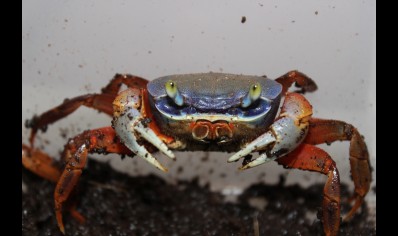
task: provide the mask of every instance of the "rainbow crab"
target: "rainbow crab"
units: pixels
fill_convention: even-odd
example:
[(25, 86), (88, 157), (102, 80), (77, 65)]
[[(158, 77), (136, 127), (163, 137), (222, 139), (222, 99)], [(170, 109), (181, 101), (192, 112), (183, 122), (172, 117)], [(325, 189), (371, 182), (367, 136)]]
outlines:
[[(233, 153), (227, 162), (233, 162), (243, 159), (241, 169), (248, 169), (273, 160), (287, 168), (294, 168), (322, 173), (328, 177), (323, 191), (322, 214), (321, 218), (326, 235), (337, 235), (340, 223), (340, 186), (339, 173), (333, 160), (327, 153), (314, 145), (325, 143), (331, 143), (337, 140), (349, 140), (351, 172), (355, 187), (353, 206), (344, 219), (350, 219), (361, 205), (369, 189), (371, 178), (371, 171), (368, 153), (365, 142), (355, 127), (342, 121), (312, 118), (312, 106), (301, 93), (316, 90), (316, 85), (309, 77), (297, 71), (292, 71), (274, 80), (265, 77), (214, 73), (176, 75), (161, 77), (150, 82), (137, 76), (117, 74), (100, 94), (89, 94), (65, 100), (62, 104), (26, 122), (26, 127), (31, 128), (30, 146), (22, 144), (22, 163), (26, 168), (47, 179), (57, 182), (54, 195), (56, 216), (59, 228), (64, 233), (62, 211), (85, 166), (88, 153), (116, 153), (133, 156), (138, 156), (162, 171), (168, 171), (151, 153), (159, 151), (173, 160), (175, 156), (171, 150), (220, 151)], [(62, 158), (65, 163), (63, 171), (52, 165), (52, 158), (34, 147), (34, 139), (38, 130), (45, 131), (48, 125), (67, 116), (82, 105), (93, 108), (113, 116), (112, 126), (86, 131), (69, 140), (65, 147)], [(298, 92), (286, 92), (293, 83), (300, 88)], [(68, 208), (75, 217), (83, 221), (83, 217), (72, 208)], [(127, 85), (128, 89), (119, 92), (122, 84)], [(284, 95), (284, 101), (279, 112), (281, 99)], [(253, 153), (259, 153), (253, 160)]]

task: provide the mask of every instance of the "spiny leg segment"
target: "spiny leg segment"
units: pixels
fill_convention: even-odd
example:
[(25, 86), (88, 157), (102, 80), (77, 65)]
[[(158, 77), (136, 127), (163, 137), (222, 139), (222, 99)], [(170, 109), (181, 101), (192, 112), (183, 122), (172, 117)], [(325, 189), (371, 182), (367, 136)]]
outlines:
[(314, 90), (318, 89), (316, 84), (313, 80), (303, 73), (296, 70), (293, 70), (283, 75), (276, 79), (275, 80), (282, 85), (283, 89), (282, 90), (282, 94), (285, 94), (294, 82), (296, 88), (297, 87), (301, 89), (298, 90), (293, 92), (301, 93), (310, 92), (316, 91)]
[(88, 153), (116, 153), (124, 155), (134, 155), (124, 144), (123, 146), (112, 127), (106, 127), (98, 129), (86, 131), (70, 140), (65, 146), (63, 157), (66, 162), (65, 168), (58, 182), (54, 193), (56, 217), (61, 232), (65, 233), (62, 217), (62, 211), (64, 203), (67, 201), (71, 193), (75, 187), (82, 173), (82, 171), (86, 164)]
[(351, 169), (351, 173), (355, 187), (353, 199), (355, 201), (353, 206), (343, 219), (345, 221), (349, 220), (356, 212), (363, 202), (365, 197), (369, 190), (372, 177), (368, 151), (365, 143), (362, 137), (356, 128), (346, 122), (334, 120), (329, 120), (314, 118), (310, 119), (310, 128), (304, 142), (313, 145), (325, 143), (329, 144), (335, 141), (350, 141), (349, 157)]
[(328, 176), (323, 192), (322, 213), (322, 218), (324, 231), (327, 236), (337, 236), (340, 223), (340, 183), (339, 174), (335, 163), (327, 153), (321, 149), (312, 145), (306, 144), (301, 144), (297, 149), (283, 157), (278, 158), (276, 161), (285, 167), (318, 172)]

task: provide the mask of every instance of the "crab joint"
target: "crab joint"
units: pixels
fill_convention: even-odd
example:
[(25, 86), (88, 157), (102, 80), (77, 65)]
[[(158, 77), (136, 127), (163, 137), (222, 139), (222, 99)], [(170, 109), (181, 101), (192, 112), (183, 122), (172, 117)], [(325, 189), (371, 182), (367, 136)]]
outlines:
[(233, 136), (233, 125), (228, 123), (224, 121), (219, 121), (213, 122), (202, 120), (192, 124), (191, 126), (192, 130), (192, 135), (194, 139), (201, 141), (226, 141), (232, 138)]

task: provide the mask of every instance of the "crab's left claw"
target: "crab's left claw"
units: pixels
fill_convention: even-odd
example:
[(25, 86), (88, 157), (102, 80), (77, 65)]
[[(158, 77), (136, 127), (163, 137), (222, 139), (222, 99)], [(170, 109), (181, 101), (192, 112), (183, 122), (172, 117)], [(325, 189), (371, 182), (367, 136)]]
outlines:
[(251, 168), (268, 162), (276, 159), (276, 157), (274, 156), (270, 158), (264, 153), (262, 154), (254, 160), (246, 164), (239, 168), (239, 170), (243, 170)]
[(228, 162), (233, 162), (238, 160), (243, 157), (248, 155), (253, 152), (257, 151), (259, 147), (264, 147), (270, 144), (271, 143), (276, 141), (275, 137), (269, 132), (266, 133), (260, 136), (252, 142), (250, 143), (245, 147), (233, 155), (228, 159)]
[(149, 142), (161, 151), (165, 155), (173, 159), (175, 158), (174, 154), (170, 151), (166, 145), (147, 125), (151, 121), (143, 117), (139, 109), (141, 105), (141, 99), (140, 90), (130, 88), (120, 93), (113, 103), (114, 107), (114, 118), (112, 124), (122, 142), (135, 154), (161, 170), (166, 172), (167, 168), (160, 164), (156, 158), (152, 156), (144, 146), (138, 142), (140, 139)]
[[(259, 147), (265, 147), (270, 144), (276, 141), (275, 137), (270, 133), (272, 132), (268, 132), (260, 136), (252, 142), (250, 143), (244, 148), (233, 155), (228, 159), (228, 162), (232, 162), (237, 161), (241, 158), (246, 156), (253, 152), (257, 151)], [(266, 153), (262, 153), (260, 156), (253, 160), (245, 164), (238, 169), (243, 170), (250, 168), (263, 164), (267, 162), (275, 159), (274, 157), (270, 158), (268, 157)]]
[(269, 161), (274, 160), (279, 157), (285, 155), (295, 149), (303, 140), (308, 132), (309, 122), (308, 121), (312, 114), (312, 108), (308, 101), (301, 95), (296, 93), (288, 93), (286, 96), (285, 101), (282, 107), (280, 116), (276, 120), (270, 127), (268, 132), (265, 133), (254, 140), (242, 149), (229, 158), (227, 162), (233, 162), (254, 152), (260, 152), (260, 156), (257, 158), (243, 165), (240, 169), (243, 170), (263, 164)]

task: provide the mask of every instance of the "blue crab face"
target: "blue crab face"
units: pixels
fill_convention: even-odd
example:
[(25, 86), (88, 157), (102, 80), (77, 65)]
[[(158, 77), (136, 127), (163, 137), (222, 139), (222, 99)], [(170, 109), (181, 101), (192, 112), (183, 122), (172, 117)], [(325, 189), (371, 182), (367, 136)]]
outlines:
[[(164, 132), (172, 135), (179, 132), (175, 130), (171, 130), (170, 126), (176, 128), (178, 124), (182, 126), (189, 123), (192, 127), (192, 122), (207, 121), (210, 123), (225, 123), (234, 125), (234, 130), (240, 126), (246, 130), (253, 129), (251, 132), (258, 133), (255, 129), (259, 130), (267, 128), (273, 121), (277, 112), (280, 101), (282, 86), (278, 83), (274, 81), (263, 77), (238, 75), (218, 73), (204, 73), (202, 74), (192, 74), (167, 76), (159, 78), (150, 82), (147, 87), (153, 112), (161, 128), (165, 128)], [(183, 133), (189, 133), (193, 131), (181, 127)], [(234, 134), (227, 134), (231, 139)]]

